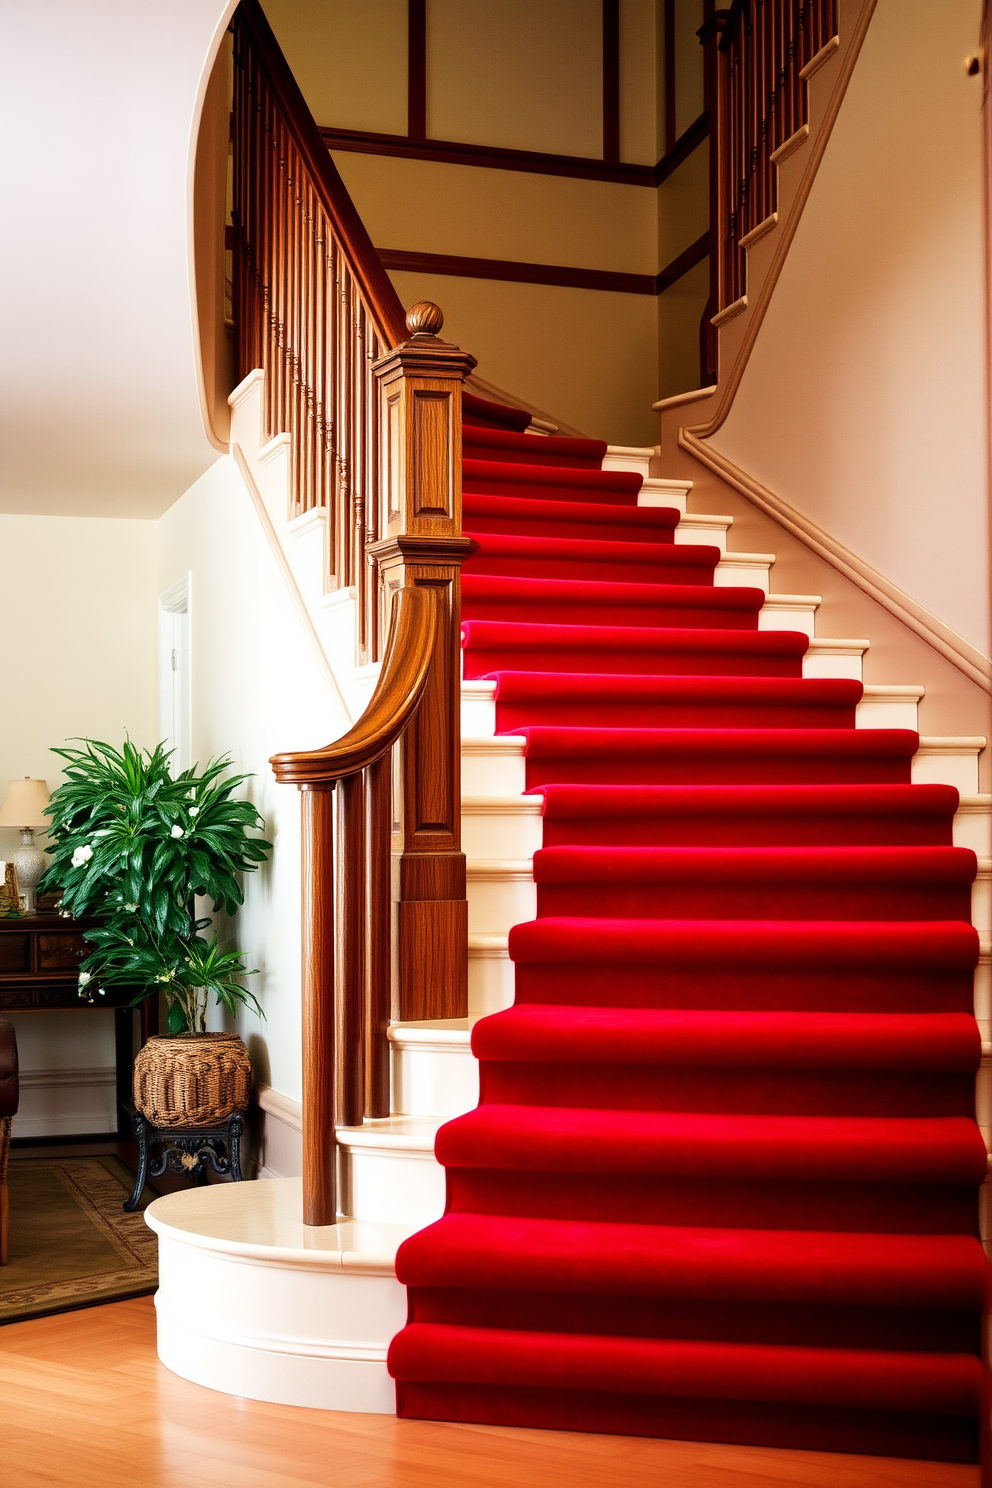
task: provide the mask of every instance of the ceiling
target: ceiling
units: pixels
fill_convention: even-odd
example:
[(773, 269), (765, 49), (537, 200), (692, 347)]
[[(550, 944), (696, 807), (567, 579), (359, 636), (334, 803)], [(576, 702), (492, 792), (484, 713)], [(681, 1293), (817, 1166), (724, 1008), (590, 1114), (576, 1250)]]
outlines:
[(235, 3), (229, 0), (0, 0), (0, 113), (5, 144), (0, 170), (0, 512), (156, 518), (219, 456), (206, 437), (200, 410), (191, 296), (188, 210), (191, 140), (209, 67)]

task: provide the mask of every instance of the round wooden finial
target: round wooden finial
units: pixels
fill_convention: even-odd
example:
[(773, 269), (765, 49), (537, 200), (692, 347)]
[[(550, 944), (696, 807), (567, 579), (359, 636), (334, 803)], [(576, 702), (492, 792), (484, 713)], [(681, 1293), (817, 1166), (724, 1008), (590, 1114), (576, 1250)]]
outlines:
[(436, 336), (443, 326), (443, 313), (437, 305), (428, 301), (422, 301), (411, 306), (406, 315), (406, 326), (411, 336), (418, 335), (427, 335)]

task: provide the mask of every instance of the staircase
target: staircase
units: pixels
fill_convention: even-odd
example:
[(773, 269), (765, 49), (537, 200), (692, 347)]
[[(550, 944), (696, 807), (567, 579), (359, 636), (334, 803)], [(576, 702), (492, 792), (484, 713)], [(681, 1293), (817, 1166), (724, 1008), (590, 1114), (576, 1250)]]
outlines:
[[(980, 947), (971, 919), (978, 860), (962, 833), (987, 854), (987, 800), (976, 797), (978, 740), (929, 741), (924, 754), (914, 727), (919, 689), (864, 689), (858, 677), (866, 641), (816, 642), (811, 636), (816, 596), (766, 596), (772, 555), (725, 555), (727, 520), (685, 515), (685, 485), (644, 479), (643, 453), (526, 433), (515, 410), (473, 412), (465, 425), (464, 526), (479, 542), (463, 578), (465, 839), (469, 858), (471, 1000), (480, 1076), (481, 1103), (440, 1127), (435, 1152), (448, 1181), (445, 1215), (400, 1246), (396, 1270), (409, 1292), (409, 1321), (389, 1349), (400, 1415), (975, 1461), (983, 1380), (979, 1329), (989, 1274), (978, 1235), (977, 1193), (988, 1163), (973, 1100), (981, 1049), (971, 987)], [(417, 1030), (392, 1029), (394, 1056), (414, 1057)], [(467, 1029), (427, 1037), (464, 1057)]]

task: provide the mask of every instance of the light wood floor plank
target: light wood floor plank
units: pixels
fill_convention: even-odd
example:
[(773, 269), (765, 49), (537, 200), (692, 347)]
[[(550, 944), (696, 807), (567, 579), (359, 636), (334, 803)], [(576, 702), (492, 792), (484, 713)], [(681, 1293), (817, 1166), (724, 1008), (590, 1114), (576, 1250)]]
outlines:
[(978, 1488), (977, 1468), (829, 1454), (396, 1420), (392, 1417), (325, 1412), (251, 1402), (195, 1386), (167, 1372), (155, 1357), (153, 1300), (142, 1299), (0, 1327), (0, 1481), (4, 1488), (337, 1488), (645, 1488)]

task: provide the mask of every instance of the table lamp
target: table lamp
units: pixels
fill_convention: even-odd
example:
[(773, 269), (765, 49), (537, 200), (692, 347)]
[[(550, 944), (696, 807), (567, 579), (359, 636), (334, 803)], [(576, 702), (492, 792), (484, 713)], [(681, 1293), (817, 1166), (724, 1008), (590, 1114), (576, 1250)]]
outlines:
[(35, 889), (45, 869), (45, 856), (34, 842), (34, 830), (49, 826), (45, 811), (49, 801), (49, 792), (46, 780), (27, 778), (11, 780), (6, 797), (0, 810), (0, 827), (15, 827), (22, 832), (22, 845), (12, 856), (18, 881), (19, 891), (24, 893), (27, 913), (35, 914)]

